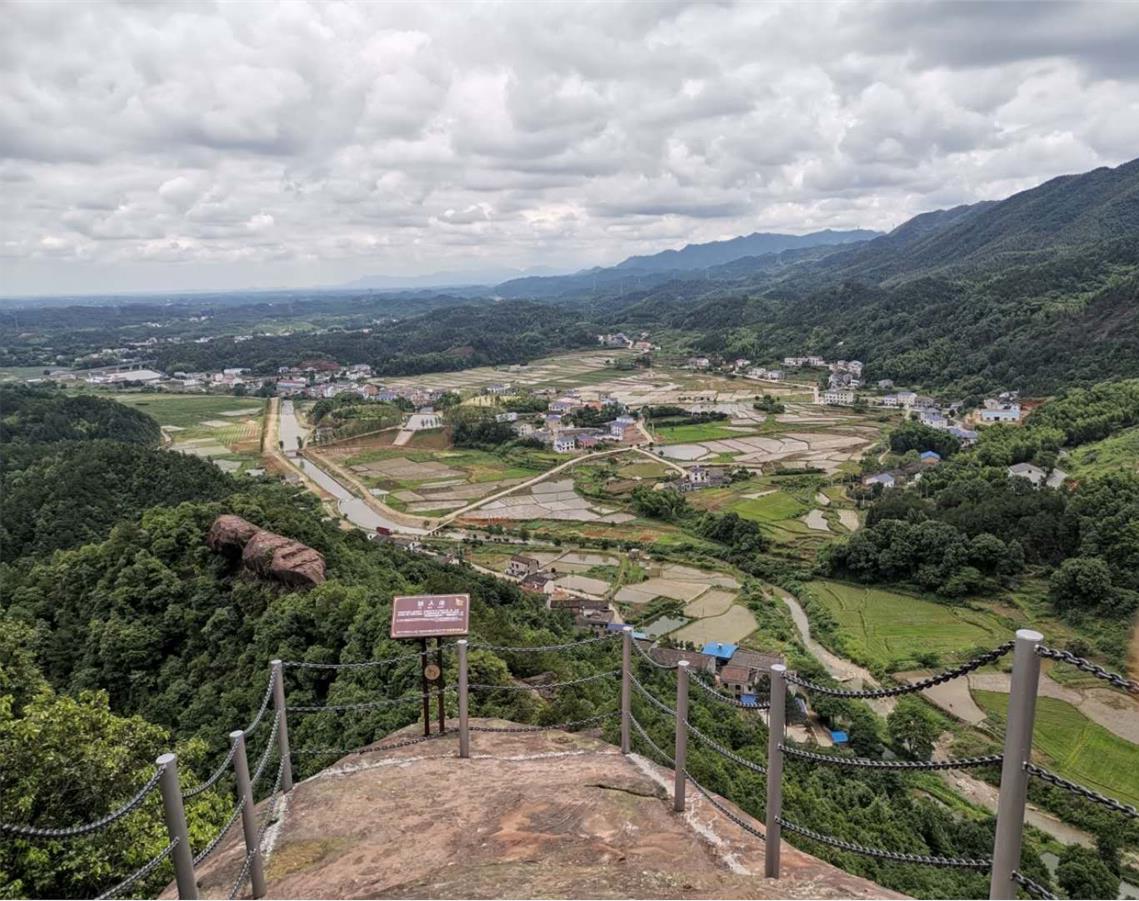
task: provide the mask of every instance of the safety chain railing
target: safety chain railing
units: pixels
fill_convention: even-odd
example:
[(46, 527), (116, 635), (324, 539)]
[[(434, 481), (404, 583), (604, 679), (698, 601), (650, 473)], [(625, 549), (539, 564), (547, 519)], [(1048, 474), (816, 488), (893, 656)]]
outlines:
[(745, 710), (765, 710), (769, 708), (769, 703), (757, 700), (754, 704), (745, 702), (741, 699), (725, 695), (695, 676), (690, 676), (691, 682), (699, 687), (702, 691), (723, 703)]
[(175, 838), (156, 856), (113, 887), (96, 897), (95, 901), (105, 901), (109, 899), (117, 898), (140, 881), (151, 875), (171, 854), (181, 839)]
[(1010, 641), (984, 653), (973, 659), (957, 667), (906, 685), (889, 688), (857, 690), (843, 690), (812, 682), (794, 673), (786, 673), (786, 681), (814, 693), (836, 697), (855, 699), (875, 699), (899, 696), (918, 692), (953, 680), (994, 662), (1010, 652), (1014, 643)]
[(210, 842), (193, 859), (194, 866), (196, 867), (206, 860), (216, 849), (242, 814), (244, 809), (244, 798), (235, 807), (226, 823)]
[(256, 786), (261, 778), (273, 753), (277, 748), (273, 741), (278, 737), (285, 712), (280, 710), (276, 712), (273, 725), (269, 739), (263, 752), (256, 765), (255, 770), (250, 781), (252, 786)]
[(606, 720), (620, 715), (620, 711), (612, 711), (596, 715), (586, 718), (555, 724), (546, 725), (499, 727), (487, 726), (469, 726), (470, 732), (496, 733), (522, 733), (572, 729)]
[(988, 869), (992, 863), (991, 859), (958, 858), (900, 852), (869, 847), (843, 840), (799, 825), (780, 816), (777, 821), (781, 827), (816, 842), (842, 850), (873, 858), (902, 863), (911, 863), (939, 867), (950, 867), (974, 869)]
[(104, 829), (138, 809), (160, 782), (166, 767), (160, 765), (155, 772), (130, 800), (115, 810), (91, 822), (67, 827), (38, 827), (27, 825), (0, 823), (0, 833), (31, 839), (42, 838), (66, 838), (82, 836)]
[[(435, 652), (431, 650), (399, 655), (377, 660), (353, 662), (331, 663), (326, 663), (303, 661), (282, 661), (282, 665), (286, 668), (297, 668), (331, 670), (343, 670), (364, 669), (387, 665), (420, 658)], [(450, 645), (442, 645), (443, 650), (447, 649)]]
[(351, 748), (338, 747), (334, 748), (310, 748), (294, 749), (293, 754), (318, 756), (331, 755), (360, 755), (385, 752), (415, 745), (446, 737), (453, 737), (452, 733), (434, 733), (427, 736), (419, 736), (376, 747), (369, 745)]
[(883, 760), (813, 752), (787, 745), (781, 743), (780, 750), (783, 755), (817, 763), (853, 768), (862, 768), (886, 770), (947, 770), (996, 765), (1002, 763), (1002, 756), (997, 754), (954, 759), (910, 761), (902, 760)]
[(676, 711), (663, 702), (658, 699), (634, 676), (630, 676), (632, 684), (639, 694), (660, 712), (669, 717), (676, 717)]
[(321, 705), (290, 705), (286, 708), (288, 713), (342, 712), (391, 707), (410, 702), (421, 702), (424, 698), (433, 699), (456, 690), (452, 688), (447, 688), (440, 690), (434, 689), (424, 692), (409, 693), (396, 698), (379, 699), (375, 701), (343, 704)]
[(767, 771), (766, 767), (742, 756), (716, 741), (686, 720), (684, 724), (688, 731), (703, 744), (720, 755), (758, 774), (765, 775)]
[(1065, 650), (1060, 650), (1039, 646), (1036, 651), (1039, 656), (1067, 664), (1107, 682), (1113, 686), (1132, 694), (1139, 694), (1139, 683), (1112, 672), (1094, 663)]
[[(197, 785), (183, 791), (183, 798), (187, 800), (205, 792), (218, 783), (229, 771), (235, 754), (237, 750), (237, 743), (236, 739), (231, 739), (230, 747), (227, 755), (207, 779)], [(246, 736), (252, 733), (259, 725), (272, 699), (274, 687), (274, 677), (271, 673), (261, 704), (249, 726), (244, 731)]]
[[(286, 763), (283, 759), (278, 767), (276, 778), (262, 822), (256, 833), (255, 841), (247, 849), (242, 868), (228, 896), (229, 901), (233, 901), (241, 891), (248, 879), (252, 876), (256, 879), (256, 870), (260, 860), (262, 843), (266, 832), (275, 819), (277, 807), (281, 796), (282, 783), (286, 768)], [(264, 893), (263, 888), (260, 892), (255, 888), (254, 895), (260, 898)], [(265, 877), (261, 874), (262, 882)]]
[(1044, 768), (1030, 763), (1025, 763), (1025, 770), (1030, 776), (1034, 776), (1045, 782), (1066, 790), (1080, 797), (1098, 804), (1132, 819), (1139, 818), (1139, 811), (1134, 806), (1128, 805), (1079, 784), (1060, 777)]
[[(730, 810), (696, 780), (686, 768), (682, 771), (683, 781), (690, 782), (711, 805), (737, 826), (757, 838), (764, 839), (764, 833)], [(634, 730), (650, 748), (660, 760), (680, 774), (681, 770), (677, 768), (676, 761), (659, 747), (635, 717), (631, 717), (631, 724)], [(677, 803), (682, 810), (684, 806), (684, 799), (682, 794)]]
[(1057, 901), (1056, 896), (1046, 888), (1027, 876), (1017, 871), (1013, 871), (1011, 878), (1031, 896), (1046, 901)]
[(665, 664), (656, 660), (642, 647), (640, 642), (634, 640), (632, 644), (633, 649), (647, 662), (652, 666), (659, 669), (672, 671), (677, 669), (678, 664)]
[(468, 683), (468, 689), (473, 689), (489, 691), (497, 690), (520, 691), (540, 691), (573, 686), (615, 677), (621, 673), (620, 668), (575, 679), (557, 682), (528, 684), (524, 683), (499, 684), (483, 683)]
[(571, 642), (538, 646), (503, 646), (488, 644), (475, 644), (469, 645), (468, 650), (483, 650), (512, 653), (560, 651), (569, 650), (584, 646), (611, 641), (621, 636), (621, 633), (608, 633), (603, 635)]

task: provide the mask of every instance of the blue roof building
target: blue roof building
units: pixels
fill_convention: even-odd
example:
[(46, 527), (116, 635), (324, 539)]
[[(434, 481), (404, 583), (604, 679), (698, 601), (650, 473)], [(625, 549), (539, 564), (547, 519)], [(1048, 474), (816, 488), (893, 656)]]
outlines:
[(727, 663), (738, 650), (738, 644), (718, 642), (714, 641), (706, 643), (703, 647), (702, 652), (707, 655), (716, 657), (721, 662)]
[(740, 696), (740, 701), (742, 705), (750, 707), (759, 707), (757, 696), (753, 693), (745, 693)]
[(925, 451), (920, 454), (921, 463), (935, 463), (940, 462), (941, 457), (937, 452), (931, 451)]
[(848, 733), (846, 731), (838, 730), (832, 730), (830, 734), (831, 738), (835, 745), (840, 745), (848, 743), (849, 739)]

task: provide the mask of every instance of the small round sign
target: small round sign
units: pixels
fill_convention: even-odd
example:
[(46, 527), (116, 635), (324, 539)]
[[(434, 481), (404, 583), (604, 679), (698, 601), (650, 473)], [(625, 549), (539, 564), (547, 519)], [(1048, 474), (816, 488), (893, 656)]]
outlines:
[(441, 671), (438, 665), (432, 663), (426, 666), (423, 671), (425, 678), (429, 681), (434, 681), (438, 680), (441, 674)]

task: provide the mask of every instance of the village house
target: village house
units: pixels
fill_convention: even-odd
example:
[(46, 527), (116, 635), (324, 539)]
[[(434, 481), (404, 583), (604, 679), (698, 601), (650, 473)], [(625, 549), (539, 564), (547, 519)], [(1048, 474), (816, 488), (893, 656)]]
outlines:
[(941, 462), (941, 456), (936, 452), (928, 450), (922, 452), (919, 456), (920, 462), (925, 465), (935, 465)]
[(848, 387), (842, 387), (838, 388), (830, 388), (824, 394), (824, 403), (830, 405), (852, 405), (855, 400), (855, 393), (853, 389)]
[(711, 676), (715, 676), (716, 670), (716, 658), (700, 652), (668, 647), (650, 647), (647, 653), (655, 662), (663, 666), (674, 667), (681, 661), (687, 661), (690, 667), (690, 672)]
[(599, 598), (586, 598), (570, 594), (559, 589), (547, 598), (547, 608), (553, 610), (586, 611), (596, 612), (609, 610), (609, 602)]
[(518, 421), (518, 413), (513, 411), (510, 411), (496, 414), (495, 418), (496, 422), (503, 423), (503, 422), (512, 423)]
[(947, 431), (959, 440), (963, 446), (968, 446), (976, 442), (979, 434), (975, 431), (956, 426), (951, 426)]
[(576, 449), (577, 443), (576, 436), (572, 435), (560, 434), (553, 438), (552, 447), (555, 453), (569, 453)]
[(862, 484), (867, 487), (872, 487), (875, 485), (880, 485), (884, 488), (894, 488), (896, 484), (896, 479), (890, 472), (884, 472), (865, 477), (862, 481)]
[(632, 417), (628, 416), (620, 416), (609, 424), (610, 435), (615, 438), (623, 440), (627, 429), (633, 428), (636, 424), (636, 420)]
[(722, 468), (709, 468), (697, 464), (689, 469), (685, 478), (678, 486), (681, 491), (685, 491), (708, 487), (719, 487), (731, 482), (730, 474)]
[(894, 390), (895, 385), (892, 379), (882, 379), (877, 381), (877, 386), (880, 390), (889, 391)]
[(542, 572), (534, 572), (523, 577), (520, 584), (523, 589), (538, 593), (548, 594), (552, 593), (555, 589), (553, 582), (555, 577), (551, 574)]
[(747, 667), (726, 664), (720, 670), (718, 676), (719, 683), (727, 692), (738, 698), (742, 695), (751, 691), (752, 682), (750, 673)]
[(576, 628), (589, 630), (596, 635), (602, 635), (609, 631), (609, 627), (613, 624), (616, 615), (610, 610), (585, 610), (576, 614), (574, 618), (574, 624)]
[(284, 379), (279, 379), (276, 384), (276, 388), (278, 395), (287, 396), (298, 394), (307, 389), (307, 380), (299, 378), (288, 378)]
[(905, 407), (912, 406), (916, 401), (918, 396), (915, 392), (909, 391), (899, 391), (896, 396), (898, 405)]
[(1021, 409), (1019, 403), (1005, 402), (990, 399), (985, 401), (985, 407), (980, 412), (981, 420), (988, 423), (1005, 422), (1019, 422), (1021, 415)]
[(506, 570), (508, 575), (521, 578), (532, 573), (538, 572), (541, 568), (540, 562), (535, 558), (523, 555), (514, 555), (509, 559)]

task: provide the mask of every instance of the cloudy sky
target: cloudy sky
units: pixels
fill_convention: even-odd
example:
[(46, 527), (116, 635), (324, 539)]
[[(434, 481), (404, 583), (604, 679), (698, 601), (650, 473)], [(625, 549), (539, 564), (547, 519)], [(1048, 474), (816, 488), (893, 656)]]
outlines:
[(920, 211), (1009, 194), (1059, 174), (1118, 164), (1139, 153), (1139, 3), (759, 4), (653, 2), (588, 4), (161, 3), (4, 2), (0, 49), (0, 294), (330, 285), (370, 274), (398, 275), (536, 267), (564, 270), (758, 230), (802, 233), (825, 227), (887, 229)]

